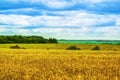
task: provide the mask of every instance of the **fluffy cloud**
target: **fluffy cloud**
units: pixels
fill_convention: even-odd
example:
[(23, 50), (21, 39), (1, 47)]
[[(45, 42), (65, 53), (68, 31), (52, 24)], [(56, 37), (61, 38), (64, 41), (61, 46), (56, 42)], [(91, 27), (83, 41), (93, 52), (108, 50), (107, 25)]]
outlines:
[[(55, 13), (54, 11), (53, 14), (60, 15), (62, 16), (50, 16), (46, 15), (36, 16), (18, 15), (0, 15), (0, 26), (1, 28), (0, 33), (3, 34), (7, 33), (14, 34), (32, 35), (42, 35), (47, 37), (52, 36), (50, 37), (55, 37), (59, 39), (59, 38), (63, 38), (72, 39), (70, 38), (78, 39), (98, 39), (98, 37), (98, 36), (102, 36), (99, 39), (108, 39), (112, 38), (119, 39), (120, 29), (119, 27), (120, 15), (105, 15), (93, 14), (82, 11), (70, 11), (72, 12), (66, 11), (59, 11), (61, 12), (56, 11)], [(48, 11), (47, 13), (47, 10), (44, 14), (52, 13), (53, 12)], [(6, 32), (7, 30), (8, 32), (8, 33)], [(75, 37), (78, 36), (80, 37)], [(92, 38), (91, 37), (92, 35)]]
[(30, 17), (25, 16), (21, 15), (0, 15), (0, 24), (5, 25), (7, 25), (16, 26), (14, 27), (19, 26), (29, 26), (30, 25), (29, 22)]
[(116, 21), (116, 25), (120, 27), (120, 19), (119, 17)]
[(4, 34), (8, 35), (7, 34), (13, 35), (12, 34), (32, 35), (41, 35), (47, 37), (54, 37), (59, 39), (63, 38), (64, 39), (120, 39), (119, 35), (120, 33), (120, 10), (119, 6), (120, 1), (118, 0), (6, 0), (2, 1), (2, 0), (0, 2), (0, 35)]
[(62, 8), (69, 7), (74, 5), (75, 4), (70, 1), (66, 0), (41, 0), (41, 2), (50, 8)]
[[(29, 27), (27, 26), (40, 27), (46, 27), (44, 26), (51, 27), (84, 27), (82, 26), (87, 27), (96, 27), (109, 26), (113, 25), (112, 26), (117, 24), (118, 26), (119, 22), (119, 20), (120, 16), (118, 19), (118, 16), (114, 15), (103, 15), (93, 14), (85, 12), (77, 11), (64, 11), (66, 12), (62, 11), (64, 12), (55, 12), (56, 15), (61, 15), (62, 13), (62, 16), (50, 16), (46, 15), (36, 16), (18, 15), (0, 15), (0, 24), (2, 24), (14, 26)], [(52, 12), (51, 13), (52, 15)]]
[(119, 38), (120, 31), (120, 27), (118, 31), (118, 27), (113, 28), (111, 27), (112, 28), (108, 27), (104, 28), (96, 27), (98, 28), (88, 27), (82, 27), (80, 28), (44, 28), (28, 29), (13, 29), (15, 30), (11, 29), (5, 29), (5, 31), (0, 31), (0, 34), (8, 35), (9, 32), (9, 35), (19, 34), (22, 35), (37, 35), (47, 37), (47, 38), (52, 37), (59, 39), (106, 39), (104, 40), (108, 39), (111, 40), (115, 39), (114, 40), (118, 39), (119, 41), (120, 37)]

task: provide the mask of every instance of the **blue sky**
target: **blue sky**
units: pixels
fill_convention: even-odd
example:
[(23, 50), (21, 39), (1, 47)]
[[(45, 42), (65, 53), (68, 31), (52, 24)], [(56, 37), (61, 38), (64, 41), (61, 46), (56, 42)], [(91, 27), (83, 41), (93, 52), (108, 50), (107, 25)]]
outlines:
[(42, 36), (47, 38), (49, 37), (53, 37), (59, 39), (97, 39), (120, 40), (120, 0), (0, 0), (0, 35), (35, 35)]

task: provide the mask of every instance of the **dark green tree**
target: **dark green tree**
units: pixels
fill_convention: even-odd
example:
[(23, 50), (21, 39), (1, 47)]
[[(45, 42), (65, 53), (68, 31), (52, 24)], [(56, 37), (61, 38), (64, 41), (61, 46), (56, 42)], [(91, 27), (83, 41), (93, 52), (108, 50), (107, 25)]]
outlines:
[(49, 43), (58, 43), (56, 39), (54, 38), (49, 38), (48, 42), (49, 40)]
[(57, 43), (57, 40), (55, 38), (51, 38), (47, 39), (40, 36), (25, 36), (17, 35), (13, 35), (11, 36), (0, 36), (0, 42), (1, 44), (10, 43)]

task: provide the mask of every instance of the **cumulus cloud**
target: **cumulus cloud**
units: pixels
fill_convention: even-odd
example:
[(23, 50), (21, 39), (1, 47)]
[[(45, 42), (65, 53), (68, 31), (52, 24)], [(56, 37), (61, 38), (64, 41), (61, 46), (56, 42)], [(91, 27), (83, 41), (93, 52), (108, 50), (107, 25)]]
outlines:
[(120, 37), (119, 38), (120, 31), (117, 27), (115, 28), (110, 27), (108, 28), (109, 27), (104, 28), (96, 27), (98, 28), (88, 27), (82, 27), (80, 28), (72, 28), (74, 29), (70, 28), (44, 28), (28, 29), (13, 29), (15, 30), (9, 29), (7, 30), (2, 32), (1, 30), (0, 33), (1, 34), (8, 34), (9, 32), (9, 35), (19, 34), (22, 35), (35, 35), (47, 37), (47, 38), (52, 37), (59, 39), (79, 39), (77, 40), (82, 39), (102, 39), (106, 40), (107, 39), (111, 40), (115, 39), (114, 40), (118, 39), (119, 41)]
[[(88, 39), (94, 39), (100, 36), (105, 39), (106, 37), (109, 38), (112, 36), (114, 38), (119, 38), (120, 28), (118, 27), (119, 25), (119, 19), (120, 19), (119, 15), (103, 15), (93, 14), (82, 11), (83, 12), (77, 11), (73, 11), (70, 13), (69, 11), (57, 12), (59, 11), (53, 13), (59, 15), (61, 14), (63, 16), (50, 16), (46, 15), (36, 16), (18, 15), (0, 15), (0, 20), (1, 28), (6, 28), (6, 30), (12, 34), (18, 34), (31, 35), (29, 34), (37, 35), (41, 34), (42, 35), (46, 35), (46, 37), (51, 35), (52, 37), (61, 38), (65, 38), (67, 37), (67, 39), (73, 38), (76, 39), (83, 39), (81, 38)], [(1, 34), (3, 33), (5, 29), (1, 29)], [(78, 36), (80, 37), (76, 37), (76, 35)], [(112, 24), (110, 23), (115, 22)], [(92, 37), (92, 38), (90, 37), (91, 35)], [(65, 35), (67, 36), (63, 36), (64, 35)], [(33, 29), (30, 29), (31, 28)], [(19, 30), (16, 30), (17, 29)]]
[(3, 0), (5, 1), (0, 1), (0, 35), (3, 34), (13, 34), (32, 35), (40, 35), (48, 37), (54, 37), (60, 39), (60, 38), (67, 39), (120, 39), (119, 35), (120, 33), (120, 15), (119, 0)]
[(3, 15), (5, 14), (0, 15), (0, 23), (2, 24), (13, 25), (26, 27), (31, 26), (46, 27), (44, 26), (51, 27), (84, 27), (82, 26), (87, 27), (96, 27), (109, 26), (117, 24), (119, 24), (119, 19), (116, 23), (116, 19), (118, 19), (118, 17), (114, 15), (103, 15), (93, 14), (85, 12), (77, 11), (64, 11), (66, 12), (62, 11), (64, 12), (56, 12), (56, 15), (62, 14), (64, 16), (50, 16), (46, 15), (36, 16), (18, 15)]
[(70, 1), (66, 0), (41, 0), (41, 2), (50, 8), (62, 8), (69, 7), (74, 5), (75, 4)]
[(120, 27), (120, 19), (119, 17), (116, 21), (116, 25)]
[(30, 25), (29, 22), (30, 17), (21, 15), (0, 15), (0, 24), (6, 25), (17, 26), (29, 26)]

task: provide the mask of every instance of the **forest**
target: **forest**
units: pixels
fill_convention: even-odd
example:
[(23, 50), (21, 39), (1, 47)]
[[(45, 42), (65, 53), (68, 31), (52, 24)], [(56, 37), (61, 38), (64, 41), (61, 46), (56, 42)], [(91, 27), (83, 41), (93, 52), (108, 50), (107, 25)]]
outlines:
[(41, 36), (28, 36), (16, 35), (8, 36), (10, 35), (5, 36), (1, 35), (0, 38), (0, 44), (3, 44), (12, 43), (10, 44), (15, 43), (29, 43), (27, 44), (32, 43), (37, 43), (35, 44), (40, 43), (59, 43), (56, 41), (58, 40), (54, 38), (50, 38), (48, 39)]

